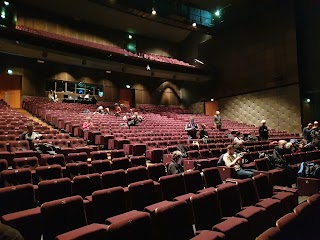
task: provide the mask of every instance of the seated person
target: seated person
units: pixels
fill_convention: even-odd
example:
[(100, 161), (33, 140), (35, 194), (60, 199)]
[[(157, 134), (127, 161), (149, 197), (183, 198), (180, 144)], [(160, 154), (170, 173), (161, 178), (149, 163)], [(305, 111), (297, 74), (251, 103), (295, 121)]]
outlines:
[(104, 110), (104, 113), (109, 115), (110, 114), (110, 110), (107, 106)]
[(179, 151), (174, 151), (172, 156), (172, 160), (169, 165), (168, 168), (168, 175), (179, 174), (184, 172), (182, 164), (182, 153)]
[(116, 117), (120, 116), (121, 110), (121, 108), (117, 102), (115, 105), (115, 115)]
[(185, 131), (187, 132), (188, 138), (188, 142), (189, 144), (191, 139), (196, 139), (197, 137), (197, 133), (199, 129), (198, 128), (198, 124), (196, 123), (195, 122), (193, 115), (191, 118), (190, 116), (190, 122), (187, 123), (185, 127)]
[(89, 117), (87, 117), (85, 122), (83, 124), (82, 128), (85, 132), (86, 131), (90, 130), (91, 127), (94, 127), (93, 123), (91, 122), (91, 118)]
[(142, 117), (138, 115), (138, 112), (135, 112), (133, 115), (133, 116), (127, 118), (127, 123), (130, 129), (130, 126), (138, 126), (139, 123), (142, 122)]
[(96, 113), (103, 114), (104, 114), (103, 106), (99, 106), (96, 110), (94, 114)]
[(236, 135), (233, 141), (234, 144), (238, 144), (241, 140), (242, 142), (242, 139), (241, 134), (238, 130), (235, 135)]
[(241, 165), (243, 164), (243, 158), (242, 154), (237, 154), (235, 153), (235, 149), (233, 145), (228, 145), (227, 148), (227, 154), (226, 152), (223, 156), (223, 160), (226, 166), (229, 167), (233, 167), (235, 170), (239, 178), (250, 178), (253, 176), (253, 172), (256, 170), (250, 169), (242, 169)]
[(202, 128), (199, 133), (201, 140), (202, 138), (203, 143), (207, 144), (209, 139), (207, 138), (209, 138), (208, 133), (206, 130), (206, 125), (204, 124), (202, 124), (201, 127)]
[(244, 142), (245, 141), (241, 140), (235, 145), (234, 144), (235, 150), (235, 152), (238, 153), (245, 152), (249, 152), (249, 149), (246, 148), (244, 144)]
[(5, 240), (22, 240), (24, 239), (20, 233), (15, 229), (7, 225), (1, 223), (0, 226), (0, 239)]
[(34, 132), (34, 128), (32, 123), (29, 123), (26, 125), (27, 131), (20, 136), (20, 139), (23, 140), (28, 140), (30, 142), (33, 140), (41, 140), (39, 139), (43, 136), (42, 135), (36, 132)]

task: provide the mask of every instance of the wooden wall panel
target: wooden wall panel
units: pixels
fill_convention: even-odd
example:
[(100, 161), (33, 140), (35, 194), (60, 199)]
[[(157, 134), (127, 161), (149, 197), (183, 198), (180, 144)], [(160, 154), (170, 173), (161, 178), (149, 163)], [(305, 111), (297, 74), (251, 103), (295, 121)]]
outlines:
[(219, 110), (219, 106), (218, 101), (212, 101), (214, 102), (209, 101), (207, 102), (205, 102), (205, 114), (210, 116), (214, 116), (216, 111)]
[(5, 100), (11, 107), (16, 108), (21, 108), (21, 96), (22, 84), (22, 80), (21, 76), (17, 75), (11, 75), (3, 74), (1, 75), (0, 76), (0, 98)]

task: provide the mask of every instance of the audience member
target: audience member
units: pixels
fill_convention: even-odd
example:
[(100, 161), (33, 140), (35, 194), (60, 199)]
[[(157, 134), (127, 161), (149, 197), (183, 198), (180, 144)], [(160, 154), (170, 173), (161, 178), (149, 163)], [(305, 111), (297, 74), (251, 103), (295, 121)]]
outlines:
[(266, 120), (262, 120), (261, 122), (261, 126), (259, 128), (259, 136), (261, 141), (268, 140), (269, 136), (269, 130), (267, 126), (266, 125)]
[(195, 122), (194, 119), (193, 115), (191, 118), (190, 116), (190, 122), (186, 124), (185, 129), (185, 131), (187, 131), (188, 139), (189, 143), (191, 139), (195, 139), (197, 138), (198, 126)]
[(216, 114), (214, 116), (214, 123), (216, 128), (220, 131), (222, 127), (222, 123), (220, 113), (219, 111), (216, 111)]
[(238, 143), (234, 145), (235, 149), (235, 152), (238, 153), (245, 152), (249, 152), (249, 150), (245, 147), (244, 142), (245, 141), (241, 140), (239, 141), (238, 142)]
[(312, 140), (311, 135), (311, 131), (313, 126), (312, 123), (308, 123), (307, 127), (304, 127), (303, 130), (303, 137), (307, 142), (311, 142)]
[(82, 128), (85, 132), (86, 131), (90, 130), (90, 128), (94, 127), (93, 123), (91, 122), (91, 118), (89, 117), (87, 117), (85, 122), (83, 124)]
[(142, 117), (138, 115), (138, 112), (134, 112), (134, 114), (133, 115), (128, 117), (127, 119), (127, 123), (129, 128), (132, 126), (138, 126), (140, 122), (141, 124), (142, 120)]
[(39, 139), (43, 136), (42, 135), (36, 132), (34, 132), (34, 128), (32, 123), (29, 123), (26, 125), (27, 131), (23, 133), (20, 137), (20, 139), (25, 140), (29, 140), (27, 141), (32, 142), (34, 140), (41, 140)]
[(115, 115), (116, 117), (120, 116), (121, 111), (122, 111), (120, 106), (117, 102), (115, 105)]
[(200, 137), (201, 140), (202, 138), (202, 142), (205, 144), (207, 144), (209, 139), (209, 135), (207, 131), (206, 130), (206, 126), (205, 124), (201, 124), (201, 128), (202, 128), (199, 133)]
[(24, 240), (24, 239), (20, 233), (15, 229), (7, 225), (0, 223), (0, 239), (3, 240)]
[(320, 130), (318, 121), (315, 121), (313, 127), (310, 132), (311, 140), (313, 145), (317, 148), (320, 146)]
[(238, 130), (235, 135), (236, 135), (234, 139), (233, 138), (233, 143), (236, 144), (237, 144), (241, 141), (243, 140), (241, 136), (241, 134)]
[(104, 114), (104, 111), (103, 106), (99, 106), (94, 113), (94, 114), (99, 113), (100, 114)]
[(233, 145), (228, 145), (227, 148), (227, 152), (228, 153), (224, 154), (223, 159), (224, 162), (227, 167), (233, 167), (235, 170), (239, 178), (250, 178), (253, 176), (253, 172), (256, 170), (250, 169), (245, 169), (247, 170), (242, 169), (241, 165), (243, 164), (243, 154), (237, 154), (235, 153), (235, 149)]
[(172, 156), (172, 160), (169, 165), (168, 168), (168, 175), (170, 175), (182, 173), (185, 171), (183, 171), (182, 160), (182, 153), (179, 151), (174, 151)]
[(104, 113), (108, 115), (110, 114), (110, 110), (107, 106), (104, 110)]

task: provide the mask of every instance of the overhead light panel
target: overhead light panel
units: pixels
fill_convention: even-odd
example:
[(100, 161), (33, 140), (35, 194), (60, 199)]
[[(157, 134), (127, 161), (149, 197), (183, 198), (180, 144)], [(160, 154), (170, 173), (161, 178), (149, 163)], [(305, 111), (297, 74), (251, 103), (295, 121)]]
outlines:
[(39, 59), (38, 58), (37, 63), (39, 63), (43, 64), (45, 62), (43, 60)]
[(112, 72), (110, 70), (106, 70), (106, 73), (109, 74)]
[(4, 1), (4, 5), (7, 6), (9, 6), (9, 2), (8, 1)]
[(132, 87), (130, 85), (126, 85), (126, 88), (129, 89)]

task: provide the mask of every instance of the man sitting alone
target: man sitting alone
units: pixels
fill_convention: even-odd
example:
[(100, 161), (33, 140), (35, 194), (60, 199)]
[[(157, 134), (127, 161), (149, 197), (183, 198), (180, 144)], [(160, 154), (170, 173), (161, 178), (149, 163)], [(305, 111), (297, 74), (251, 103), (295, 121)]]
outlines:
[(228, 145), (227, 148), (227, 152), (228, 153), (224, 154), (223, 159), (224, 162), (227, 167), (233, 167), (235, 170), (239, 178), (251, 178), (253, 175), (254, 170), (250, 169), (245, 169), (247, 170), (242, 169), (241, 165), (243, 164), (243, 157), (241, 154), (237, 154), (235, 153), (235, 149), (233, 145)]
[(170, 175), (182, 173), (184, 172), (182, 164), (182, 153), (179, 151), (174, 151), (172, 156), (172, 160), (168, 167), (168, 175)]

